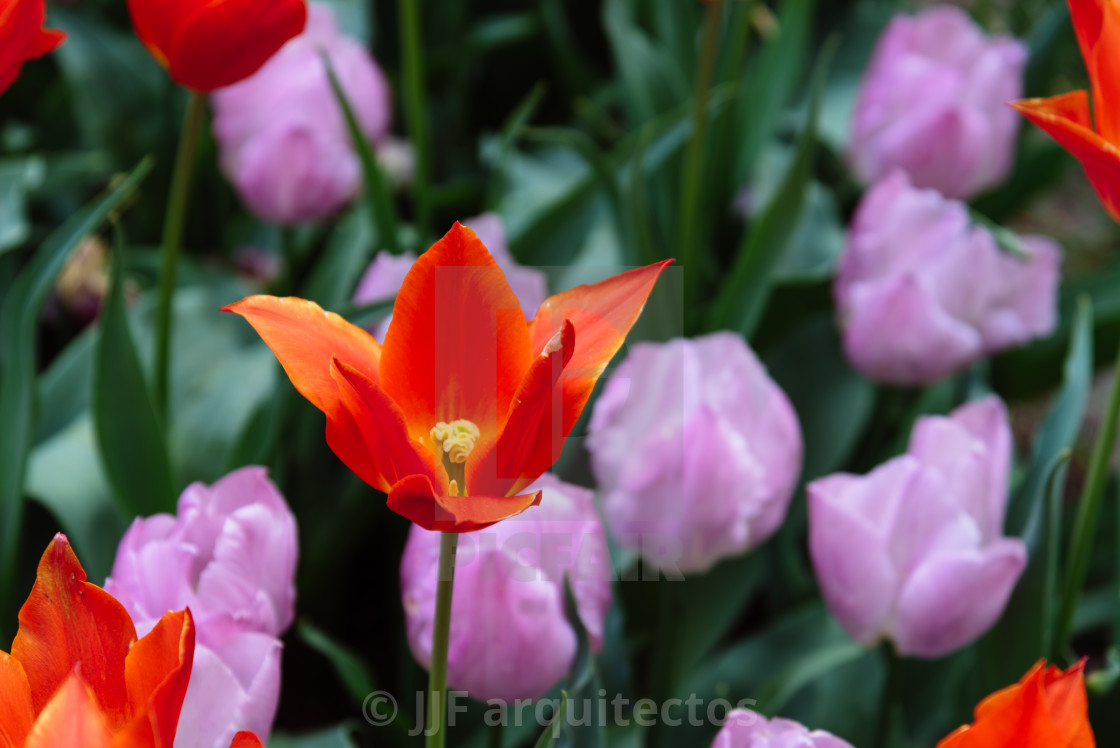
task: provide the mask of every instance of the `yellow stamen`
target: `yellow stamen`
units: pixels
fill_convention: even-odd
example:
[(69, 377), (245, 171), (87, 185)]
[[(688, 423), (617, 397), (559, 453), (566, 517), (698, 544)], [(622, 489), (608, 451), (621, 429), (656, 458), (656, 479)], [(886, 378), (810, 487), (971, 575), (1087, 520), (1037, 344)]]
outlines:
[(442, 451), (446, 459), (453, 463), (460, 464), (466, 461), (480, 436), (480, 430), (472, 421), (460, 419), (448, 423), (439, 421), (430, 433), (437, 450)]

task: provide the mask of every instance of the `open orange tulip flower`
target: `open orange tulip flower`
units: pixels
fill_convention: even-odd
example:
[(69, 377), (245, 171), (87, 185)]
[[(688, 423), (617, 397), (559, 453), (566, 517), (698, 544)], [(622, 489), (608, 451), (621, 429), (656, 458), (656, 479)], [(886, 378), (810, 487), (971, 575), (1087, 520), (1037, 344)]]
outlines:
[(297, 390), (327, 416), (327, 442), (339, 458), (368, 484), (388, 494), (388, 507), (428, 530), (472, 532), (519, 513), (539, 502), (540, 493), (518, 494), (554, 464), (565, 439), (579, 417), (598, 378), (637, 319), (666, 261), (619, 274), (593, 285), (581, 286), (547, 298), (530, 322), (485, 246), (470, 229), (457, 224), (414, 263), (397, 296), (391, 323), (382, 346), (367, 332), (307, 300), (254, 295), (225, 308), (245, 317), (275, 353)]
[(1095, 741), (1088, 719), (1087, 699), (1083, 677), (1084, 660), (1065, 672), (1040, 660), (1018, 683), (988, 696), (976, 708), (974, 722), (957, 730), (940, 742), (936, 748), (1094, 748)]
[(167, 69), (172, 79), (189, 89), (204, 92), (231, 85), (253, 74), (289, 40), (304, 31), (307, 13), (306, 0), (128, 0), (128, 7), (138, 36), (153, 57)]
[[(0, 748), (172, 748), (182, 705), (191, 675), (196, 633), (189, 610), (166, 614), (148, 635), (138, 641), (130, 615), (114, 597), (88, 581), (65, 536), (58, 534), (42, 556), (35, 584), (19, 615), (20, 627), (9, 654), (0, 651)], [(252, 748), (262, 744), (252, 733), (240, 733), (230, 748)]]
[(1113, 218), (1120, 221), (1120, 55), (1120, 6), (1113, 0), (1068, 0), (1071, 14), (1082, 55), (1086, 64), (1091, 82), (1095, 119), (1091, 116), (1087, 91), (1076, 91), (1048, 98), (1033, 98), (1013, 102), (1012, 106), (1041, 128), (1080, 161), (1099, 198)]
[(57, 47), (65, 38), (65, 32), (43, 28), (45, 17), (45, 0), (0, 0), (0, 93), (15, 81), (24, 62), (48, 53)]

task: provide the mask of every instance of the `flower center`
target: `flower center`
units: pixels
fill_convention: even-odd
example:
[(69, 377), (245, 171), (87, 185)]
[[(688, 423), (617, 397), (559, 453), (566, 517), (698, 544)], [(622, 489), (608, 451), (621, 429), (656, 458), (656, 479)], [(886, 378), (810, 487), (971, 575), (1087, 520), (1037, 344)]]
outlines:
[(431, 431), (431, 437), (437, 448), (441, 450), (446, 459), (453, 463), (465, 463), (480, 436), (480, 430), (472, 421), (461, 419), (448, 423), (439, 421)]
[(460, 495), (465, 486), (465, 463), (480, 437), (480, 429), (471, 420), (460, 419), (450, 422), (439, 422), (431, 430), (430, 434), (437, 452), (440, 456), (450, 482), (449, 486), (450, 496)]

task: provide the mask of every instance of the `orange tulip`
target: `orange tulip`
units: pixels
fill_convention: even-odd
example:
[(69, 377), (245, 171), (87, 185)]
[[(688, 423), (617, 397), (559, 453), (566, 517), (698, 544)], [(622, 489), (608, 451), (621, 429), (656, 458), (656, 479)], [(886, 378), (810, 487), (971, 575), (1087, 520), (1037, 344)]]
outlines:
[(502, 271), (473, 232), (457, 224), (414, 263), (399, 292), (383, 346), (364, 330), (304, 299), (251, 296), (224, 309), (244, 316), (276, 354), (296, 389), (327, 416), (327, 442), (339, 458), (368, 484), (388, 494), (388, 507), (426, 529), (456, 532), (474, 531), (516, 514), (539, 502), (540, 492), (517, 495), (552, 466), (599, 377), (630, 331), (667, 261), (622, 273), (596, 284), (575, 288), (548, 298), (528, 322)]
[(936, 748), (1094, 748), (1095, 740), (1088, 720), (1086, 695), (1083, 677), (1084, 660), (1063, 673), (1057, 666), (1047, 666), (1040, 660), (1018, 683), (988, 696), (976, 707), (974, 723), (963, 726), (941, 741)]
[[(123, 606), (104, 590), (86, 581), (86, 575), (65, 536), (58, 534), (40, 560), (35, 586), (19, 614), (20, 627), (9, 654), (0, 651), (0, 748), (56, 748), (74, 746), (86, 748), (172, 748), (181, 709), (191, 674), (195, 642), (194, 623), (188, 610), (166, 614), (148, 635), (138, 641), (133, 623)], [(253, 748), (261, 745), (256, 736), (246, 732), (235, 738), (231, 748)]]
[(253, 74), (290, 39), (301, 33), (306, 23), (307, 8), (306, 0), (127, 0), (137, 35), (154, 58), (167, 69), (173, 80), (190, 89), (206, 92), (233, 84)]
[(44, 28), (45, 14), (45, 0), (0, 0), (0, 93), (16, 80), (23, 62), (47, 54), (58, 46), (65, 38), (65, 32)]
[(1082, 90), (1047, 98), (1033, 98), (1013, 102), (1012, 106), (1046, 132), (1080, 161), (1089, 179), (1105, 207), (1116, 220), (1120, 221), (1120, 99), (1120, 58), (1115, 54), (1120, 45), (1120, 6), (1113, 0), (1068, 0), (1079, 45), (1090, 76), (1096, 124), (1090, 113), (1088, 94)]

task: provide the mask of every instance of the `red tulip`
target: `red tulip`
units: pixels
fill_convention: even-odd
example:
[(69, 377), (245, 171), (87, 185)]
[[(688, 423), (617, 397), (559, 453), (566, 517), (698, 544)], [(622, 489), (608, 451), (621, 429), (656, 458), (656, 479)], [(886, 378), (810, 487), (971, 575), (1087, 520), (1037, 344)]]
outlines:
[(168, 70), (173, 80), (190, 89), (206, 92), (235, 83), (253, 74), (290, 39), (301, 33), (306, 23), (307, 9), (306, 0), (129, 0), (128, 5), (137, 34), (153, 57)]
[(988, 696), (976, 708), (974, 722), (955, 731), (939, 743), (937, 748), (1094, 748), (1095, 740), (1088, 720), (1086, 695), (1083, 677), (1084, 660), (1063, 673), (1057, 666), (1047, 666), (1040, 660), (1018, 683)]
[(474, 531), (519, 513), (540, 500), (539, 492), (518, 495), (552, 465), (604, 368), (623, 343), (667, 261), (622, 273), (597, 284), (575, 288), (548, 298), (529, 322), (493, 257), (470, 229), (457, 225), (414, 263), (397, 296), (391, 324), (382, 347), (369, 333), (303, 299), (252, 296), (225, 308), (244, 316), (276, 354), (296, 389), (327, 416), (327, 442), (344, 463), (368, 484), (387, 493), (389, 507), (426, 529), (456, 532)]
[(1046, 132), (1080, 161), (1100, 199), (1113, 218), (1120, 221), (1120, 99), (1120, 67), (1117, 63), (1116, 51), (1120, 46), (1120, 7), (1111, 0), (1068, 0), (1075, 29), (1091, 82), (1095, 123), (1090, 111), (1088, 94), (1082, 90), (1047, 98), (1033, 98), (1013, 102), (1012, 106)]
[[(9, 654), (0, 651), (0, 748), (54, 748), (77, 745), (86, 748), (172, 748), (182, 705), (191, 675), (195, 643), (195, 628), (189, 611), (167, 613), (144, 639), (137, 640), (134, 624), (123, 606), (107, 592), (87, 582), (85, 573), (64, 535), (56, 535), (39, 564), (36, 582), (19, 615), (20, 627)], [(239, 734), (230, 748), (253, 748), (261, 744), (254, 734)]]
[(23, 62), (47, 54), (58, 46), (67, 36), (62, 31), (43, 28), (45, 17), (45, 0), (0, 0), (0, 93), (16, 80)]

